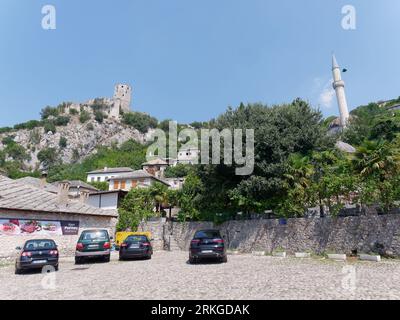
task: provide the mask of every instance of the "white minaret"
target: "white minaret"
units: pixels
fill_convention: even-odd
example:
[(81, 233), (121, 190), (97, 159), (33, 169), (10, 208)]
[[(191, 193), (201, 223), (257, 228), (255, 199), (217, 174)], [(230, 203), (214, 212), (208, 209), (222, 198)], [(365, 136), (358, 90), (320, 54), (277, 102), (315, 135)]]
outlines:
[(347, 102), (345, 92), (345, 84), (343, 80), (341, 78), (341, 71), (337, 62), (335, 55), (333, 55), (332, 58), (332, 62), (333, 84), (333, 88), (335, 89), (340, 115), (340, 123), (342, 128), (346, 127), (349, 118), (349, 114)]

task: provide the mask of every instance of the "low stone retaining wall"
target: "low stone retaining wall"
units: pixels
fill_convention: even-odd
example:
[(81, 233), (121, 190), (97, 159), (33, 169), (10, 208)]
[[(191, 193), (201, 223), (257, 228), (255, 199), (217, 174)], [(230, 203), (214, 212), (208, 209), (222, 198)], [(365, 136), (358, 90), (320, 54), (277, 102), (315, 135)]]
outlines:
[(173, 236), (181, 249), (187, 250), (191, 240), (196, 230), (200, 229), (215, 228), (220, 230), (225, 239), (229, 249), (247, 253), (255, 251), (265, 251), (269, 253), (277, 249), (283, 249), (291, 254), (298, 252), (312, 252), (318, 254), (332, 252), (351, 254), (356, 253), (369, 253), (374, 252), (386, 256), (400, 257), (400, 215), (395, 214), (391, 215), (350, 217), (340, 218), (312, 218), (288, 219), (286, 225), (280, 225), (278, 220), (229, 221), (217, 226), (210, 222), (197, 222), (173, 223)]

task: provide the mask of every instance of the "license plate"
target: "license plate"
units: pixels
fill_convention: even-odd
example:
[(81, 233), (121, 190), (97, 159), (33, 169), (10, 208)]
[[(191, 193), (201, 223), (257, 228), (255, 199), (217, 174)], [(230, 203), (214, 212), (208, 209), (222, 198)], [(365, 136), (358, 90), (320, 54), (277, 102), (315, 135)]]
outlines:
[(131, 243), (130, 248), (139, 248), (140, 247), (139, 244), (132, 244)]
[(35, 260), (31, 263), (36, 264), (40, 264), (47, 263), (47, 260)]
[(213, 253), (213, 251), (211, 250), (202, 250), (202, 253)]
[(97, 245), (90, 245), (87, 247), (92, 249), (93, 248), (97, 248), (100, 246), (96, 244)]

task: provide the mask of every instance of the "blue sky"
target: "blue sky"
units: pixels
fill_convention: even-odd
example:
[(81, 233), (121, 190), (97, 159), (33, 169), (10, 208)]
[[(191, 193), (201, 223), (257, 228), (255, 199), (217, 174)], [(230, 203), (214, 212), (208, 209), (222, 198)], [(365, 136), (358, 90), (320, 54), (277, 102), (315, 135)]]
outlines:
[[(229, 106), (236, 106), (241, 102), (261, 102), (269, 104), (289, 102), (296, 97), (302, 97), (321, 109), (325, 116), (337, 113), (336, 100), (330, 101), (329, 82), (331, 78), (331, 51), (335, 51), (339, 64), (350, 71), (343, 76), (347, 86), (348, 103), (351, 108), (373, 101), (400, 96), (400, 42), (398, 36), (400, 29), (400, 1), (396, 0), (239, 0), (145, 0), (82, 0), (0, 0), (0, 127), (39, 118), (40, 109), (47, 105), (56, 105), (63, 101), (83, 102), (90, 98), (112, 96), (114, 83), (127, 82), (134, 88), (132, 109), (151, 113), (161, 120), (169, 118), (183, 122), (207, 120), (220, 114)], [(57, 11), (57, 30), (43, 30), (41, 9), (44, 4), (53, 4)], [(357, 30), (345, 30), (341, 27), (342, 7), (347, 4), (355, 5), (357, 16)]]

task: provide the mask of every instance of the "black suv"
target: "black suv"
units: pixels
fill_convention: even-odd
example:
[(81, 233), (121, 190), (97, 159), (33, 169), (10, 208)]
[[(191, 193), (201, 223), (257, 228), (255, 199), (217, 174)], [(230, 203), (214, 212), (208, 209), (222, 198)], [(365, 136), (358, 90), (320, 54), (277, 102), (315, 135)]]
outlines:
[(221, 262), (227, 262), (227, 258), (224, 240), (221, 236), (219, 230), (198, 230), (195, 234), (191, 242), (189, 252), (189, 261), (192, 265), (201, 259), (207, 259), (211, 258), (213, 259), (217, 259)]

